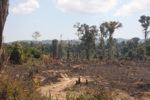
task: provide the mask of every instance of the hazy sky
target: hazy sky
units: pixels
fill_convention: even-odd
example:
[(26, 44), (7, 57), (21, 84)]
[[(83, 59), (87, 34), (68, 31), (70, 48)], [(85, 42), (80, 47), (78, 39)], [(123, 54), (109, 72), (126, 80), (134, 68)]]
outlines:
[(138, 20), (140, 16), (144, 14), (150, 16), (150, 0), (10, 0), (10, 3), (9, 16), (8, 16), (4, 32), (4, 41), (7, 42), (19, 40), (31, 40), (32, 38), (32, 34), (36, 31), (40, 32), (43, 36), (39, 39), (41, 40), (46, 39), (60, 39), (60, 36), (62, 33), (63, 39), (77, 39), (76, 33), (76, 29), (73, 28), (73, 25), (78, 22), (90, 24), (88, 25), (95, 25), (99, 26), (102, 22), (107, 21), (119, 21), (123, 23), (123, 27), (119, 29), (119, 30), (115, 32), (114, 37), (119, 38), (127, 38), (138, 37), (143, 38), (143, 36), (142, 29)]

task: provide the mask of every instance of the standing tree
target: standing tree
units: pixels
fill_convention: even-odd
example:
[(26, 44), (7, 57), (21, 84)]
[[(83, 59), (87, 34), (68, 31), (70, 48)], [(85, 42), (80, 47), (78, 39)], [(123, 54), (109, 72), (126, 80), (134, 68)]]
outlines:
[(107, 36), (107, 30), (104, 23), (102, 24), (101, 24), (99, 28), (100, 30), (100, 38), (99, 36), (100, 40), (100, 58), (103, 59), (105, 55), (105, 45), (104, 38), (108, 37)]
[(58, 45), (58, 52), (59, 50), (58, 54), (58, 58), (61, 59), (62, 59), (63, 55), (63, 46), (62, 35), (60, 35), (60, 41)]
[(109, 37), (109, 58), (112, 59), (113, 53), (113, 35), (115, 31), (115, 30), (123, 26), (122, 25), (120, 22), (113, 21), (109, 21), (111, 22), (107, 22), (103, 23), (106, 29), (107, 29), (107, 33)]
[[(41, 36), (40, 32), (37, 31), (33, 33), (32, 36), (35, 41), (36, 44), (40, 43), (39, 44), (38, 46), (37, 44), (37, 48), (39, 48), (43, 54), (44, 48), (42, 44), (42, 42), (38, 42), (38, 38), (42, 37)], [(31, 43), (32, 43), (32, 42), (31, 41)]]
[(71, 46), (71, 44), (69, 40), (67, 47), (67, 60), (70, 60), (70, 56)]
[(95, 48), (95, 44), (96, 36), (98, 31), (96, 26), (92, 25), (94, 26), (90, 26), (86, 24), (81, 24), (81, 26), (79, 22), (78, 24), (74, 25), (75, 28), (77, 28), (77, 32), (80, 40), (81, 40), (82, 44), (83, 45), (86, 52), (86, 57), (88, 61), (90, 58), (90, 53), (89, 55), (90, 51), (91, 50), (94, 48)]
[[(150, 25), (150, 16), (148, 16), (142, 15), (139, 20), (139, 22), (140, 22), (142, 27), (143, 27), (144, 36), (145, 38), (145, 43), (148, 37), (149, 32), (150, 34), (150, 30), (148, 30)], [(146, 51), (147, 53), (146, 48), (146, 44), (143, 46), (145, 46), (144, 51), (144, 56), (146, 56)]]
[(6, 20), (6, 19), (8, 15), (8, 11), (9, 3), (8, 5), (9, 1), (10, 0), (0, 0), (0, 66), (2, 63), (1, 59), (2, 60), (1, 56), (2, 54), (2, 44), (3, 40), (2, 42), (3, 38), (2, 40), (3, 36), (3, 33), (4, 27)]
[(150, 16), (148, 16), (142, 15), (139, 20), (139, 21), (141, 24), (141, 26), (145, 29), (143, 29), (145, 37), (145, 42), (147, 39), (149, 32), (150, 34), (150, 30), (148, 30), (148, 29), (150, 25)]
[(42, 36), (41, 35), (39, 32), (34, 32), (32, 35), (33, 39), (37, 41), (38, 38)]
[(53, 59), (56, 59), (58, 56), (58, 41), (59, 40), (55, 39), (53, 40), (52, 41), (52, 49), (53, 55)]

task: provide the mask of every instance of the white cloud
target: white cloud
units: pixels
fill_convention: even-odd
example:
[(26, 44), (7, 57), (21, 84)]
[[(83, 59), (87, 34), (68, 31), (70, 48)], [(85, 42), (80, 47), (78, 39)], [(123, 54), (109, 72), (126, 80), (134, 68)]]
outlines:
[(39, 9), (39, 1), (37, 0), (26, 0), (26, 2), (21, 3), (16, 6), (12, 8), (12, 12), (15, 13), (27, 14), (31, 13), (37, 9), (38, 7)]
[(88, 13), (105, 13), (112, 9), (115, 5), (117, 2), (117, 0), (53, 0), (57, 7), (63, 11), (65, 12), (70, 11), (68, 12), (73, 12)]
[(138, 13), (146, 11), (150, 11), (150, 0), (129, 0), (131, 1), (127, 4), (125, 4), (120, 8), (119, 8), (115, 14), (115, 16), (127, 16), (131, 15), (135, 13)]

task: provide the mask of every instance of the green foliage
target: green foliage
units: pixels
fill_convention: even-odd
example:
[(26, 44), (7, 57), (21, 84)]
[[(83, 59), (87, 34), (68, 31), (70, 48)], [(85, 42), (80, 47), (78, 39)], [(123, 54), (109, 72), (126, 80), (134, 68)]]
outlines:
[(100, 38), (99, 36), (100, 40), (100, 46), (99, 50), (100, 48), (99, 53), (99, 58), (103, 59), (105, 55), (105, 44), (104, 37), (106, 40), (107, 34), (107, 30), (104, 23), (102, 23), (99, 28), (100, 30)]
[(31, 48), (30, 51), (31, 57), (33, 58), (37, 58), (37, 59), (41, 57), (41, 53), (40, 50), (39, 50), (35, 48)]
[(145, 35), (145, 42), (147, 39), (148, 35), (150, 32), (150, 30), (148, 30), (150, 25), (150, 16), (142, 15), (139, 20), (139, 23), (140, 21), (142, 28), (143, 26), (144, 37)]
[(86, 24), (81, 24), (81, 26), (79, 22), (78, 24), (73, 26), (76, 28), (77, 28), (78, 35), (80, 40), (81, 40), (81, 44), (83, 47), (86, 53), (86, 57), (88, 61), (90, 58), (90, 51), (93, 49), (95, 49), (95, 44), (96, 36), (98, 35), (98, 31), (96, 26), (94, 25), (90, 26)]
[[(108, 45), (109, 47), (109, 54), (108, 52), (109, 56), (109, 57), (111, 60), (114, 56), (114, 52), (113, 54), (114, 50), (113, 52), (113, 45), (114, 47), (113, 42), (113, 35), (116, 29), (120, 28), (121, 26), (122, 28), (122, 23), (114, 21), (109, 21), (111, 22), (106, 22), (102, 23), (103, 29), (104, 30), (105, 29), (104, 33), (105, 35), (103, 36), (107, 37), (108, 35), (109, 39)], [(101, 28), (101, 30), (102, 30), (102, 29)]]
[(12, 49), (12, 51), (10, 55), (10, 62), (13, 64), (22, 64), (23, 60), (23, 53), (21, 44), (17, 43), (16, 43)]
[(145, 56), (145, 48), (141, 46), (140, 45), (137, 49), (137, 58), (141, 59), (139, 60), (144, 60)]
[(150, 57), (150, 44), (148, 45), (146, 45), (146, 55)]
[(130, 58), (131, 60), (135, 57), (135, 53), (134, 52), (130, 50), (129, 52), (128, 50), (127, 57)]

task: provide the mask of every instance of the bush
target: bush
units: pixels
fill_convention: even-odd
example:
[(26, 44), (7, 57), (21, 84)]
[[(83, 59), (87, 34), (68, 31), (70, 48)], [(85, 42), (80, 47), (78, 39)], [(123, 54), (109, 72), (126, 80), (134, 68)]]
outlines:
[(37, 58), (37, 59), (41, 57), (41, 53), (38, 49), (34, 48), (33, 47), (30, 51), (30, 53), (33, 58)]
[(23, 53), (21, 44), (17, 43), (16, 43), (12, 49), (12, 51), (10, 55), (10, 62), (13, 64), (22, 64), (23, 60)]

